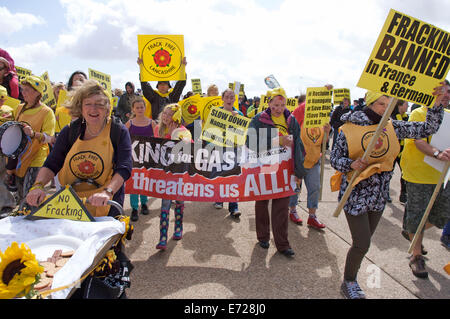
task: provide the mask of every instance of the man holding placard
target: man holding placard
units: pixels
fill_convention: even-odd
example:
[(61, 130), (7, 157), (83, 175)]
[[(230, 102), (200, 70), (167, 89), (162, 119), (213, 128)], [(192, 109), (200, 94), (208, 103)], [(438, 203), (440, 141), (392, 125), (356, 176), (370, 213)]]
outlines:
[[(152, 105), (152, 119), (156, 120), (165, 106), (172, 103), (177, 103), (180, 99), (183, 90), (186, 84), (186, 78), (185, 67), (187, 63), (184, 53), (184, 37), (181, 35), (138, 35), (139, 58), (137, 62), (140, 67), (140, 76), (143, 95)], [(147, 81), (158, 81), (155, 91)], [(175, 88), (171, 89), (170, 80), (176, 80)]]
[[(410, 139), (405, 140), (405, 145), (401, 160), (401, 164), (404, 180), (405, 178), (408, 197), (405, 209), (405, 214), (403, 228), (410, 240), (412, 240), (438, 182), (441, 173), (429, 165), (424, 162), (425, 156), (433, 157), (440, 161), (446, 162), (450, 161), (450, 148), (441, 150), (430, 144), (431, 136), (426, 138), (414, 140)], [(425, 225), (425, 229), (435, 226), (442, 229), (450, 218), (450, 187), (447, 187), (440, 190), (432, 207), (428, 217), (428, 221)], [(420, 278), (428, 278), (428, 273), (425, 268), (425, 261), (422, 255), (422, 250), (423, 232), (421, 232), (415, 245), (409, 265), (414, 275)], [(423, 121), (426, 117), (428, 109), (425, 107), (420, 107), (411, 113), (409, 121)], [(443, 95), (442, 104), (448, 106), (450, 94), (450, 86), (447, 80), (446, 87), (446, 93)]]
[[(300, 137), (305, 148), (306, 153), (303, 165), (307, 172), (304, 179), (307, 190), (307, 206), (309, 215), (307, 225), (320, 230), (327, 226), (320, 222), (316, 215), (319, 201), (321, 185), (321, 157), (325, 155), (322, 152), (322, 144), (327, 142), (331, 127), (328, 122), (329, 118), (329, 111), (331, 108), (332, 85), (328, 85), (323, 88), (317, 88), (317, 90), (309, 88), (306, 95), (310, 97), (299, 105), (292, 113), (300, 125), (301, 129)], [(296, 209), (298, 198), (298, 194), (290, 196), (289, 211), (290, 220), (297, 224), (302, 224), (302, 221), (298, 215)], [(305, 124), (305, 118), (313, 118), (315, 113), (314, 108), (320, 108), (318, 115), (324, 112), (323, 123), (320, 119), (320, 124), (312, 124), (308, 119), (308, 125)], [(320, 102), (316, 106), (312, 96), (321, 96)], [(319, 123), (318, 121), (312, 123)]]

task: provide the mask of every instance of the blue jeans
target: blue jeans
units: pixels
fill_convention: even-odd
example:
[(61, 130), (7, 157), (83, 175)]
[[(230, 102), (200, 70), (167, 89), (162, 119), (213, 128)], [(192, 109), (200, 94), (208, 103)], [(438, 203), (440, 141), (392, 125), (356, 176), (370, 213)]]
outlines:
[(144, 195), (132, 194), (130, 194), (130, 204), (132, 208), (133, 209), (138, 210), (139, 206), (139, 197), (142, 205), (146, 204), (148, 200), (148, 197)]
[[(306, 170), (307, 173), (303, 179), (307, 189), (307, 208), (316, 209), (318, 208), (319, 197), (320, 193), (320, 160), (311, 168)], [(296, 207), (298, 199), (298, 194), (290, 196), (289, 203), (289, 207)]]

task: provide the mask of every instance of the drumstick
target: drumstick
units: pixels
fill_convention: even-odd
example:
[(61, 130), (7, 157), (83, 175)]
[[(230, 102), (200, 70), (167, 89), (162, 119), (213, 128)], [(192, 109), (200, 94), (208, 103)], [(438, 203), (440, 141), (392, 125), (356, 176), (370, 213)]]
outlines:
[(322, 201), (323, 187), (324, 172), (325, 158), (326, 146), (328, 137), (328, 133), (324, 130), (324, 136), (322, 144), (322, 156), (321, 161), (320, 180), (320, 186), (319, 201)]
[(450, 162), (446, 162), (444, 169), (441, 174), (440, 178), (431, 197), (425, 212), (412, 240), (410, 246), (407, 253), (411, 254), (418, 240), (419, 236), (418, 236), (422, 231), (428, 218), (428, 216), (433, 206), (437, 196), (440, 190), (446, 176), (449, 168), (450, 166)]
[[(387, 124), (397, 102), (397, 98), (392, 98), (378, 126), (376, 131), (369, 144), (362, 158), (363, 160), (367, 160), (368, 156), (372, 153), (372, 151), (376, 144), (381, 133)], [(353, 183), (358, 176), (359, 176), (361, 172), (359, 169), (353, 172), (351, 180), (349, 182), (345, 192), (342, 197), (340, 202), (333, 215), (334, 217), (338, 217), (353, 189)]]

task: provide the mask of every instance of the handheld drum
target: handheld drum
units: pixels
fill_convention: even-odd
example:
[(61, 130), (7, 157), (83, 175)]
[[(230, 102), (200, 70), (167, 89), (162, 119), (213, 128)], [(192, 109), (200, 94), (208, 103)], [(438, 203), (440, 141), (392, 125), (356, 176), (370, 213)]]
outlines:
[(16, 121), (8, 121), (0, 126), (0, 154), (8, 157), (13, 159), (18, 158), (21, 153), (25, 150), (28, 142), (28, 139), (26, 135), (23, 131), (23, 127), (21, 123)]

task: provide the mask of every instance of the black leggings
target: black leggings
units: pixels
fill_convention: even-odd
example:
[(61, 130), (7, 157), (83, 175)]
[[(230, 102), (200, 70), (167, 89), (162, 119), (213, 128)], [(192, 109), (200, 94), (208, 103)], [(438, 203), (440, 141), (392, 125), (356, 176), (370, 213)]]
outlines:
[(345, 214), (351, 233), (353, 242), (351, 247), (348, 252), (346, 260), (344, 275), (344, 279), (348, 281), (355, 281), (361, 264), (364, 257), (368, 251), (370, 246), (372, 236), (382, 216), (382, 212), (369, 212), (358, 216), (354, 216), (346, 213)]

